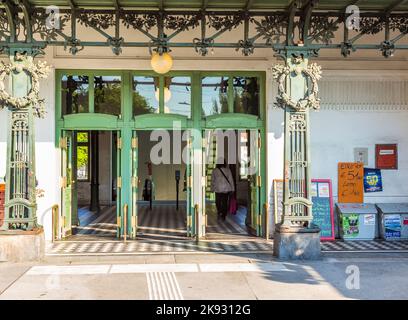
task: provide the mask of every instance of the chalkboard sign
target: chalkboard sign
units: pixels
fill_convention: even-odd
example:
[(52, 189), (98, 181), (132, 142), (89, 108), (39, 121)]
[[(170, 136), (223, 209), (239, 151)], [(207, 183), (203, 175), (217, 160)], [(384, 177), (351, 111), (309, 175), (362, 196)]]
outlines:
[[(321, 240), (335, 240), (334, 225), (333, 198), (332, 197), (332, 184), (330, 179), (312, 179), (312, 188), (311, 193), (313, 205), (313, 222), (321, 228)], [(273, 186), (274, 200), (274, 206), (275, 224), (281, 222), (283, 207), (283, 180), (274, 180)]]
[(335, 240), (334, 223), (333, 203), (332, 192), (332, 187), (331, 180), (327, 179), (317, 179), (312, 181), (312, 188), (311, 193), (313, 205), (313, 223), (319, 226), (321, 230), (321, 240)]

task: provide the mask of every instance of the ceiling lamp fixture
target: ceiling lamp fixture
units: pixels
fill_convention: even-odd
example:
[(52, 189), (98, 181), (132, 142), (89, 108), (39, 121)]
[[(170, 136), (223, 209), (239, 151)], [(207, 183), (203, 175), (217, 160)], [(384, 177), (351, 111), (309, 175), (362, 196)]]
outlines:
[(153, 52), (151, 58), (151, 66), (153, 70), (157, 73), (162, 74), (164, 74), (170, 71), (173, 65), (173, 60), (171, 56), (168, 52), (164, 51), (166, 52), (161, 53), (157, 52)]

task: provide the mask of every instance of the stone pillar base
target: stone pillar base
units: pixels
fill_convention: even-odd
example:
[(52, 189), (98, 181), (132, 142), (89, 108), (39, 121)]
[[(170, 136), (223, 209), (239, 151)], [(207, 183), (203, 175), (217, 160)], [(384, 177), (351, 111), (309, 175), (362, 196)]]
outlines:
[(38, 261), (43, 260), (45, 253), (45, 240), (43, 228), (38, 228), (31, 231), (0, 231), (0, 262), (15, 262)]
[(274, 237), (274, 256), (275, 256), (281, 259), (291, 260), (298, 259), (310, 260), (319, 259), (321, 254), (320, 239), (320, 230), (318, 227), (314, 228), (289, 228), (278, 225), (275, 230)]

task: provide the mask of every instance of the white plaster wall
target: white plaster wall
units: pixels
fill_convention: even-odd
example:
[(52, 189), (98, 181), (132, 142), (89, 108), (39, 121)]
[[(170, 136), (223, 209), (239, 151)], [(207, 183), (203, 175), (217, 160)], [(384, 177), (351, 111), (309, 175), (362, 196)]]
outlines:
[(398, 170), (382, 170), (384, 192), (365, 193), (365, 202), (375, 203), (380, 202), (408, 202), (408, 186), (406, 182), (408, 177), (408, 140), (407, 133), (408, 111), (402, 112), (346, 111), (329, 111), (324, 110), (311, 114), (311, 131), (312, 178), (330, 178), (333, 182), (334, 201), (337, 201), (337, 162), (354, 162), (354, 148), (360, 147), (368, 148), (368, 168), (375, 168), (375, 143), (398, 143)]

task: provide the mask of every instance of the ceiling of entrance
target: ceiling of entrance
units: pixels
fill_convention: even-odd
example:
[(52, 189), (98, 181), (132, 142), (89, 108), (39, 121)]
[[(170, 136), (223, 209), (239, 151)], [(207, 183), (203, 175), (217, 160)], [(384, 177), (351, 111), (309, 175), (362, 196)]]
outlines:
[[(154, 9), (200, 9), (204, 7), (208, 10), (219, 10), (223, 9), (236, 10), (246, 9), (253, 10), (282, 10), (287, 9), (289, 5), (294, 1), (290, 0), (224, 0), (222, 1), (216, 0), (126, 0), (36, 0), (29, 0), (30, 3), (37, 6), (46, 6), (50, 5), (65, 6), (69, 7), (71, 2), (80, 7), (95, 7), (99, 8), (108, 7), (113, 7), (118, 3), (120, 7), (127, 8)], [(404, 11), (408, 10), (408, 1), (397, 0), (319, 0), (316, 10), (343, 10), (349, 5), (358, 5), (361, 10), (385, 11), (391, 8), (395, 11)], [(309, 1), (303, 1), (304, 4)]]

